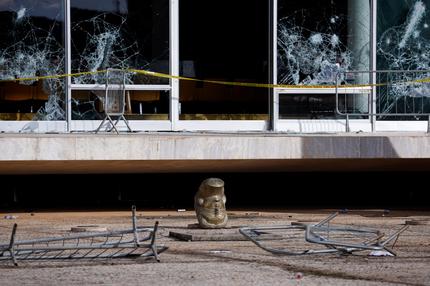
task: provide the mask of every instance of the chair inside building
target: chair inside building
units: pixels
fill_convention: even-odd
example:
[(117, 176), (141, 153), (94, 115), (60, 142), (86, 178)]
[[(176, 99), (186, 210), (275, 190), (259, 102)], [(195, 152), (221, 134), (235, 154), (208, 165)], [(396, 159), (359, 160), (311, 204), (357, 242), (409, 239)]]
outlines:
[[(95, 132), (97, 133), (103, 128), (105, 131), (110, 132), (114, 130), (118, 135), (119, 133), (117, 126), (121, 120), (125, 123), (128, 132), (132, 132), (132, 131), (127, 120), (124, 116), (126, 101), (125, 80), (126, 82), (126, 72), (122, 70), (114, 69), (107, 69), (106, 74), (106, 80), (104, 97), (100, 98), (103, 104), (103, 109), (105, 115), (101, 123), (98, 127)], [(108, 124), (105, 127), (105, 122)]]

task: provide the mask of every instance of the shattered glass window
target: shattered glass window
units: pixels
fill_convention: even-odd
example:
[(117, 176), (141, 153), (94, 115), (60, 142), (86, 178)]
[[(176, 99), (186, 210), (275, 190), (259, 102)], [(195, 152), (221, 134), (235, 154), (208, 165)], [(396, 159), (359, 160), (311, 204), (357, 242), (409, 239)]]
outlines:
[[(345, 71), (358, 70), (369, 70), (370, 62), (370, 0), (324, 0), (316, 2), (311, 0), (280, 0), (278, 6), (278, 56), (278, 84), (295, 85), (318, 87), (335, 85), (337, 74), (340, 83), (355, 84), (364, 84), (368, 83), (369, 78), (362, 75), (352, 78), (347, 78)], [(280, 94), (280, 118), (331, 118), (336, 116), (334, 94), (319, 94), (314, 96), (304, 89), (302, 93), (294, 96)], [(347, 99), (347, 101), (354, 101), (354, 112), (361, 113), (367, 111), (367, 98), (357, 96), (353, 99)]]
[(5, 81), (0, 83), (0, 120), (65, 120), (65, 80), (60, 78), (40, 79), (33, 79), (40, 76), (64, 74), (65, 61), (64, 42), (64, 25), (63, 0), (1, 0), (0, 5), (0, 80), (11, 80), (21, 78), (34, 78), (30, 80), (20, 81)]
[[(378, 0), (377, 51), (377, 70), (391, 70), (396, 72), (378, 73), (377, 80), (380, 85), (377, 90), (377, 111), (384, 114), (403, 113), (430, 113), (430, 85), (426, 79), (430, 78), (430, 12), (430, 0), (410, 0), (400, 1)], [(385, 119), (395, 120), (403, 118), (390, 116)], [(423, 119), (419, 115), (416, 119)]]
[[(71, 0), (71, 17), (72, 69), (74, 73), (105, 70), (109, 68), (147, 70), (164, 73), (169, 73), (169, 4), (168, 0), (100, 0), (96, 1), (80, 0)], [(137, 73), (129, 72), (126, 78), (126, 84), (169, 84), (168, 79), (153, 77)], [(92, 84), (105, 82), (105, 77), (103, 73), (73, 77), (72, 84)]]

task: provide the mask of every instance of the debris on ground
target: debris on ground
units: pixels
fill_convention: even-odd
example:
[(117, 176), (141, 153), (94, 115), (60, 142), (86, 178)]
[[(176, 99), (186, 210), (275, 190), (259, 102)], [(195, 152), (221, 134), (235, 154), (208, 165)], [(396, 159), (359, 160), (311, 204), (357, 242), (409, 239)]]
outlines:
[(430, 225), (430, 219), (424, 218), (422, 219), (414, 219), (405, 221), (405, 224), (408, 225)]
[[(380, 230), (361, 227), (330, 224), (334, 218), (338, 216), (339, 212), (336, 212), (319, 222), (315, 224), (298, 223), (296, 222), (289, 225), (275, 225), (240, 228), (239, 232), (246, 238), (259, 247), (274, 254), (293, 255), (303, 255), (329, 253), (349, 254), (360, 251), (379, 251), (374, 253), (380, 254), (387, 252), (393, 256), (397, 256), (393, 249), (401, 233), (407, 229), (409, 225), (405, 225), (388, 236)], [(282, 235), (289, 244), (288, 248), (277, 246), (276, 247), (266, 244), (262, 244), (261, 234), (275, 234)], [(326, 248), (306, 249), (297, 250), (294, 246), (301, 239), (306, 242), (325, 247)], [(291, 236), (296, 236), (296, 241), (291, 242)], [(392, 247), (387, 246), (392, 242)]]
[[(248, 240), (238, 232), (238, 228), (232, 228), (221, 232), (216, 231), (216, 229), (211, 230), (203, 229), (192, 231), (181, 231), (183, 232), (175, 231), (170, 231), (168, 236), (182, 241), (243, 241)], [(260, 234), (260, 240), (271, 240), (282, 239), (282, 236), (274, 234)]]
[(209, 253), (216, 254), (226, 253), (230, 253), (233, 251), (227, 250), (212, 250), (208, 251)]
[[(52, 237), (18, 241), (15, 239), (18, 225), (15, 223), (13, 227), (9, 242), (0, 245), (0, 260), (11, 260), (16, 267), (18, 260), (36, 260), (75, 259), (117, 258), (124, 257), (153, 257), (159, 262), (158, 254), (166, 250), (168, 247), (158, 246), (156, 238), (158, 226), (158, 221), (156, 221), (154, 227), (150, 228), (147, 227), (143, 228), (137, 226), (135, 208), (133, 205), (132, 212), (132, 227), (126, 230), (106, 231), (60, 237)], [(147, 234), (146, 236), (142, 237), (143, 234)]]
[(299, 280), (303, 278), (304, 277), (303, 273), (299, 272), (295, 273), (295, 279)]
[(393, 254), (387, 251), (383, 250), (374, 250), (376, 251), (372, 251), (367, 255), (372, 256), (394, 256)]
[(105, 232), (109, 230), (105, 227), (104, 227), (97, 225), (81, 225), (79, 226), (71, 227), (70, 231), (73, 232)]

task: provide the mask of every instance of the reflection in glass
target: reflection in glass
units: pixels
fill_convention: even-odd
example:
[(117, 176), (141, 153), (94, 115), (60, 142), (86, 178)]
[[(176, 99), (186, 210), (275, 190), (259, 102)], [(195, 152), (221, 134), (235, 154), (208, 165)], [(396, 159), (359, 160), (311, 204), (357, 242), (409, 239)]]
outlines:
[[(71, 0), (72, 36), (72, 72), (100, 71), (108, 68), (129, 69), (142, 69), (165, 73), (169, 73), (169, 10), (168, 0), (118, 0), (114, 1), (108, 0), (91, 1)], [(169, 80), (137, 74), (130, 72), (127, 76), (127, 84), (167, 84)], [(104, 83), (104, 73), (88, 75), (73, 78), (73, 83), (78, 84)]]
[[(0, 1), (0, 79), (5, 80), (19, 78), (33, 78), (39, 76), (64, 74), (65, 58), (63, 39), (64, 20), (62, 0), (10, 0), (12, 1)], [(65, 120), (65, 107), (64, 102), (65, 92), (63, 79), (53, 78), (51, 79), (31, 80), (15, 82), (0, 82), (0, 120)]]

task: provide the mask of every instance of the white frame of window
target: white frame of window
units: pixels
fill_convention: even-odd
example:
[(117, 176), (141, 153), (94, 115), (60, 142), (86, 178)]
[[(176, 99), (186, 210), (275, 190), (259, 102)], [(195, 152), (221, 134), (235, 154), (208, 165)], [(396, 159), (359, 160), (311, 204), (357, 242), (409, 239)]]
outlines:
[[(226, 131), (230, 132), (235, 131), (267, 131), (270, 127), (270, 119), (266, 120), (179, 120), (179, 82), (176, 88), (176, 85), (174, 91), (175, 97), (171, 105), (176, 113), (173, 114), (172, 130), (177, 131)], [(175, 29), (176, 35), (179, 36), (179, 5), (177, 6), (176, 17), (171, 19), (177, 22)], [(178, 67), (179, 65), (179, 46), (180, 36), (177, 39), (177, 44)], [(269, 3), (274, 0), (268, 0)], [(175, 0), (179, 4), (179, 0)], [(269, 116), (269, 109), (268, 111), (267, 110)]]

